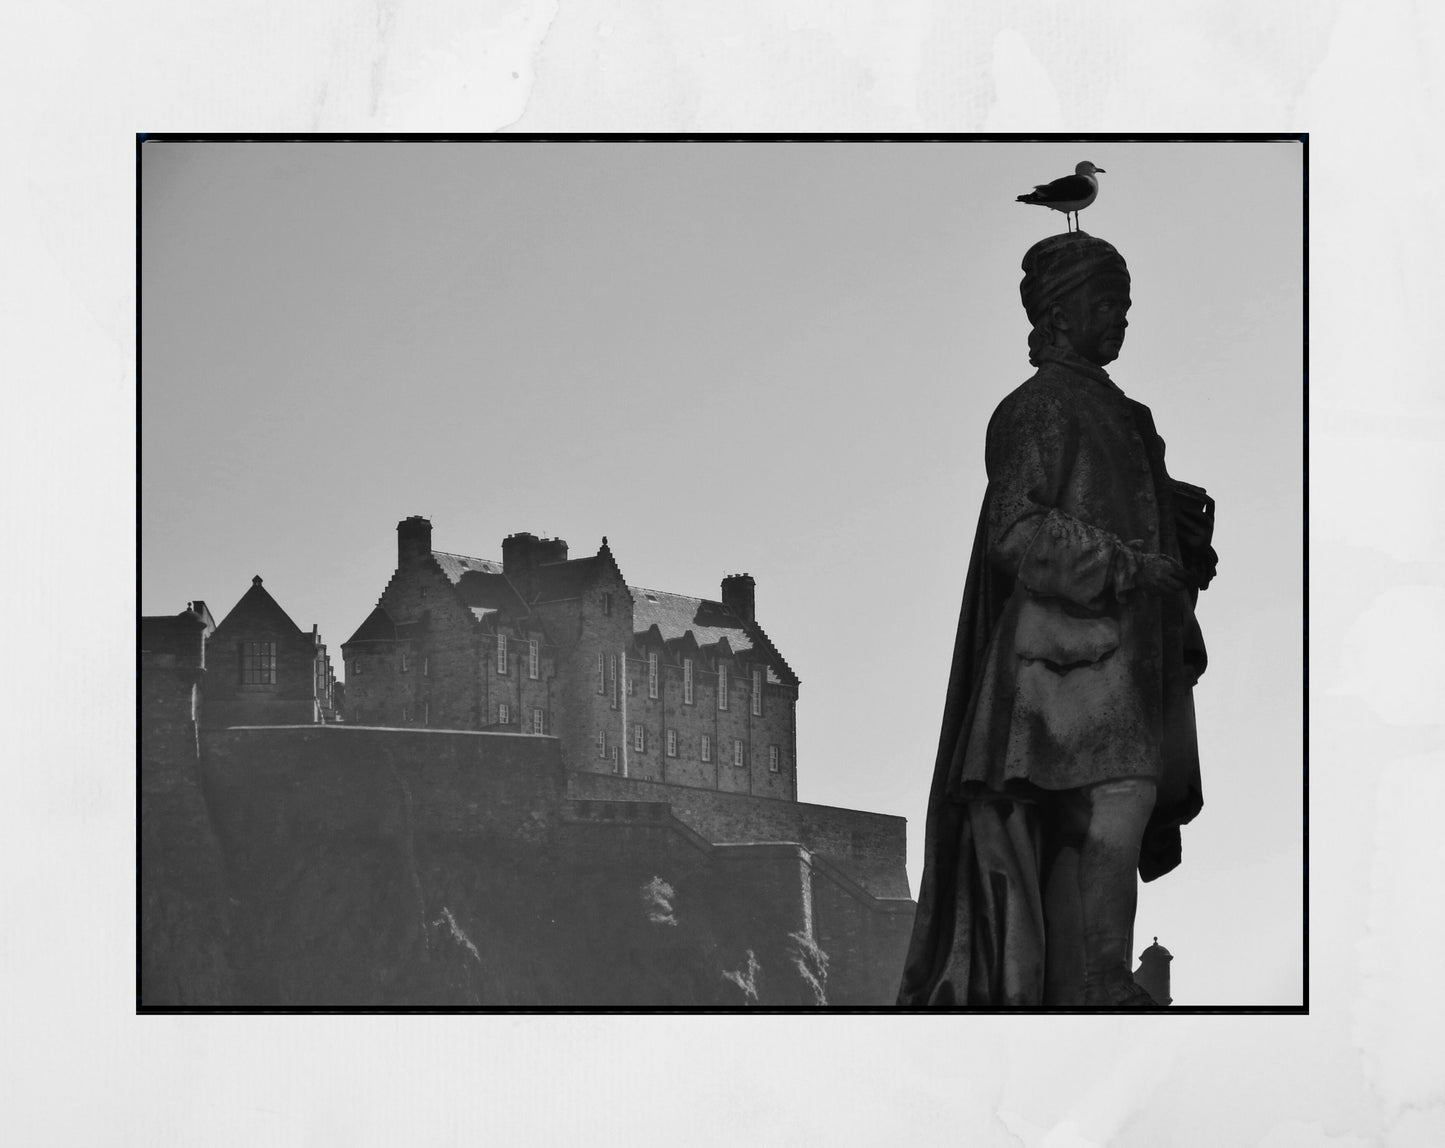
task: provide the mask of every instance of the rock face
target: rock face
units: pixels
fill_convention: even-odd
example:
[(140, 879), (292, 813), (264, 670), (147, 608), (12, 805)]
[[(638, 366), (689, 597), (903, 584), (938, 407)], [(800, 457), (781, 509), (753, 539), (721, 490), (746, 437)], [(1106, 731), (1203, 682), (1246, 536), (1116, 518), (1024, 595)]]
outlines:
[[(169, 777), (169, 789), (144, 781), (141, 1004), (150, 1005), (603, 1007), (884, 1004), (894, 993), (913, 903), (873, 897), (841, 867), (799, 843), (715, 844), (680, 820), (666, 802), (583, 799), (571, 795), (556, 739), (499, 734), (309, 726), (205, 731), (193, 751), (188, 785), (168, 759), (184, 756), (184, 728), (168, 742), (146, 729), (142, 778)], [(838, 957), (831, 960), (823, 942), (832, 937)]]

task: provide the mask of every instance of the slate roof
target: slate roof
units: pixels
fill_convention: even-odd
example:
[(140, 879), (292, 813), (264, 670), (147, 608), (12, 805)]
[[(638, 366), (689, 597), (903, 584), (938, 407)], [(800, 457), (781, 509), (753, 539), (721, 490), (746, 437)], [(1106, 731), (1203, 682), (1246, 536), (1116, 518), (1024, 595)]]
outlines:
[(634, 630), (642, 634), (656, 624), (664, 641), (676, 640), (691, 631), (700, 647), (712, 645), (726, 637), (733, 652), (752, 650), (754, 643), (742, 620), (718, 602), (638, 587), (628, 586), (634, 598)]
[(535, 602), (552, 602), (578, 598), (600, 561), (596, 555), (537, 567), (533, 574), (536, 593)]
[(502, 562), (437, 551), (433, 550), (432, 555), (446, 576), (454, 585), (458, 583), (462, 576), (469, 571), (475, 571), (492, 574), (502, 574)]
[(393, 620), (384, 608), (377, 606), (367, 617), (345, 645), (360, 641), (385, 640), (394, 640), (396, 636), (396, 628)]
[(303, 636), (303, 632), (263, 586), (259, 575), (254, 578), (251, 586), (216, 628), (217, 632), (227, 631), (245, 620), (251, 622), (268, 619), (285, 633), (293, 633), (298, 637)]
[(529, 612), (526, 604), (508, 579), (500, 572), (483, 572), (475, 570), (469, 570), (454, 582), (458, 596), (475, 613), (480, 610), (487, 614), (505, 610), (515, 615), (525, 615)]
[(720, 602), (629, 585), (634, 601), (634, 631), (639, 635), (648, 632), (655, 624), (664, 641), (676, 641), (691, 632), (700, 648), (712, 647), (725, 638), (732, 653), (755, 652), (769, 661), (767, 676), (770, 684), (797, 683), (797, 678), (759, 625), (744, 621)]

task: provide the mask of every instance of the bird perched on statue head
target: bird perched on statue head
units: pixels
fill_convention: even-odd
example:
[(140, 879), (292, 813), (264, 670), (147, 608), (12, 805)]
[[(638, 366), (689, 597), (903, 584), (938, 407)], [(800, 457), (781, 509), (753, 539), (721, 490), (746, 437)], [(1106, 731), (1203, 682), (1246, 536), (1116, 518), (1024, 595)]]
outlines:
[(1094, 176), (1105, 171), (1089, 161), (1082, 161), (1076, 165), (1074, 175), (1060, 178), (1043, 185), (1037, 185), (1033, 191), (1016, 197), (1018, 202), (1043, 206), (1066, 213), (1066, 227), (1069, 214), (1074, 214), (1074, 227), (1078, 225), (1077, 212), (1093, 203), (1098, 193), (1098, 182)]

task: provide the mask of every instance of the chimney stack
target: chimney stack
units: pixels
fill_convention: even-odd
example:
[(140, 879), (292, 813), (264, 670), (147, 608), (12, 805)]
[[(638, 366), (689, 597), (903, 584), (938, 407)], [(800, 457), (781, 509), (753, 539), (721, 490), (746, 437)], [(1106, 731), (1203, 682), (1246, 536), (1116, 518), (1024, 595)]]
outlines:
[(398, 566), (430, 557), (432, 550), (431, 538), (432, 528), (429, 519), (419, 516), (411, 516), (398, 523)]
[(510, 578), (525, 574), (539, 566), (565, 562), (568, 558), (568, 545), (565, 540), (540, 538), (528, 532), (519, 532), (508, 536), (502, 541), (503, 572)]
[(749, 573), (725, 576), (721, 585), (722, 604), (740, 618), (748, 622), (755, 621), (755, 582)]

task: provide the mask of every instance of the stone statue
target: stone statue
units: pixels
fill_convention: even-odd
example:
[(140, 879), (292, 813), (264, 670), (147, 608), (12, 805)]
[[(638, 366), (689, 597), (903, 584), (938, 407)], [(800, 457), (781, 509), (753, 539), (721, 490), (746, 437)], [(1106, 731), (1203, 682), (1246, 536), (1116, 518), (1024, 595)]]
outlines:
[(1152, 1005), (1129, 971), (1138, 874), (1149, 881), (1180, 863), (1180, 828), (1202, 808), (1192, 691), (1206, 663), (1194, 609), (1197, 593), (1214, 575), (1213, 504), (1203, 490), (1169, 479), (1150, 410), (1122, 393), (1103, 368), (1118, 356), (1127, 324), (1131, 284), (1125, 261), (1109, 243), (1075, 231), (1043, 240), (1024, 255), (1021, 297), (1031, 323), (1030, 360), (1039, 370), (998, 405), (985, 435), (988, 485), (972, 551), (926, 822), (924, 875), (899, 1001), (901, 1006)]

